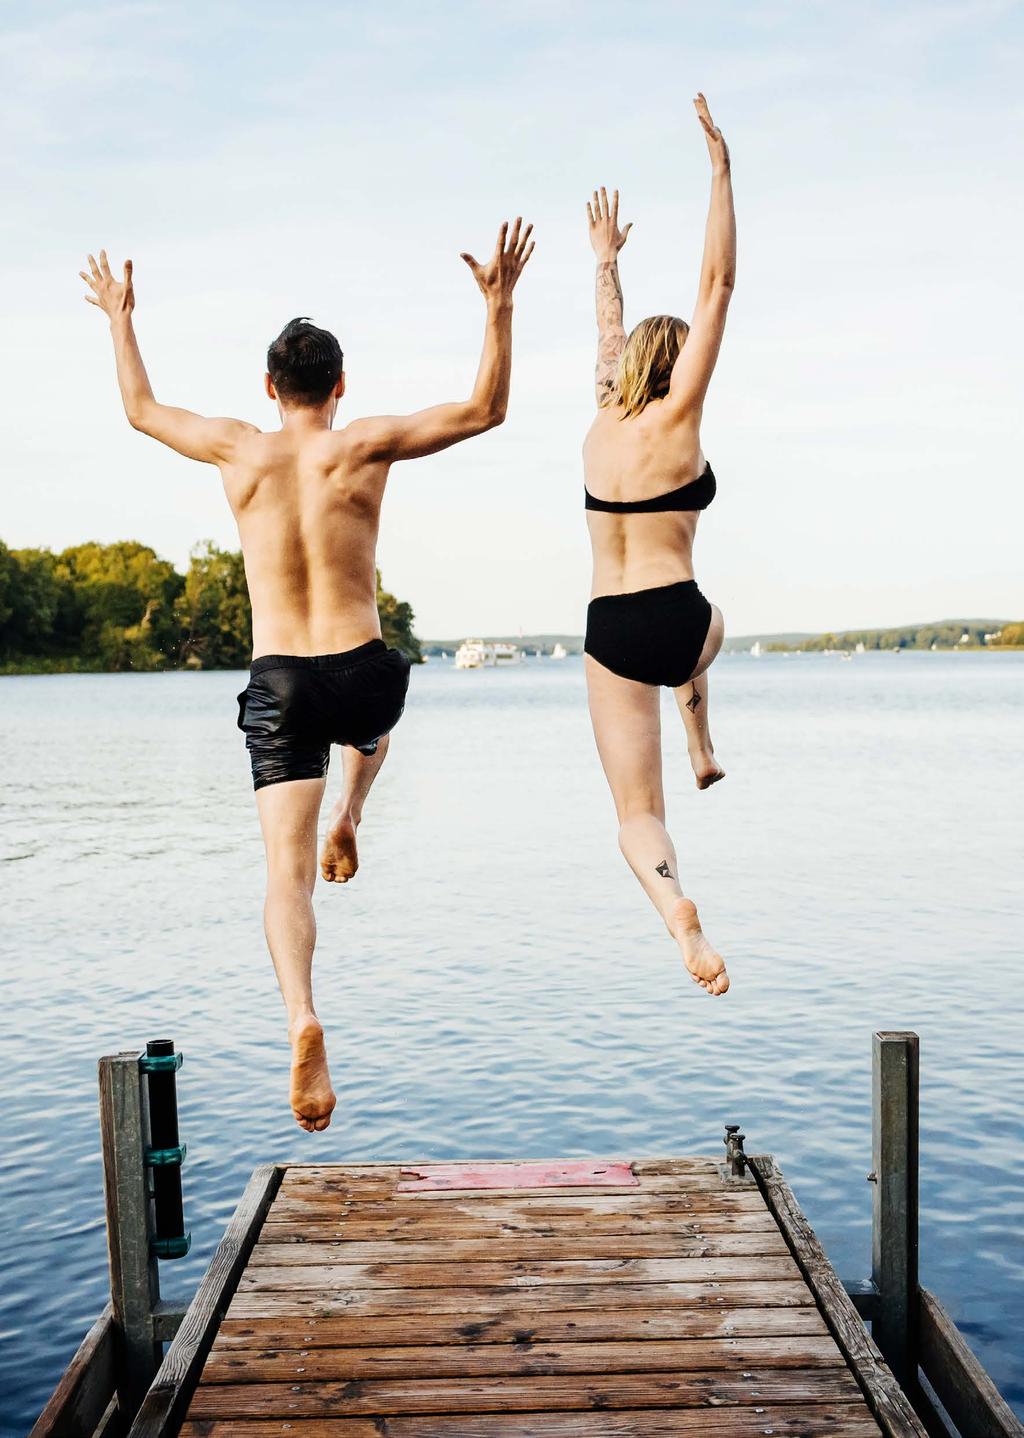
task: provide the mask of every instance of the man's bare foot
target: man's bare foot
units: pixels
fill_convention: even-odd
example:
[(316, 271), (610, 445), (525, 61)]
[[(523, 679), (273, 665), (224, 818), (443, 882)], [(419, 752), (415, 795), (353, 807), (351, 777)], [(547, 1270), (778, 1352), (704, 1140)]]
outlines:
[(358, 857), (356, 841), (356, 823), (349, 814), (332, 817), (326, 836), (320, 859), (321, 874), (327, 882), (345, 883), (358, 871)]
[(724, 961), (703, 935), (695, 905), (689, 899), (681, 898), (676, 904), (672, 914), (671, 927), (681, 951), (687, 968), (693, 980), (707, 992), (717, 996), (725, 993), (730, 985)]
[(712, 750), (690, 750), (690, 759), (698, 789), (705, 790), (726, 777), (726, 772), (718, 762)]
[(322, 1026), (316, 1018), (311, 1016), (290, 1027), (289, 1036), (292, 1048), (290, 1100), (295, 1118), (300, 1126), (310, 1132), (323, 1130), (329, 1125), (336, 1101), (329, 1074)]

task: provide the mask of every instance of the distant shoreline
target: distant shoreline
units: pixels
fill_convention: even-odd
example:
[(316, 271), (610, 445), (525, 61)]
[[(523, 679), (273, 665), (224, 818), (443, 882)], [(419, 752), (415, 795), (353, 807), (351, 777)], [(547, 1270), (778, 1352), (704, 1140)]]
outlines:
[[(922, 652), (954, 653), (959, 652), (1024, 652), (1024, 622), (970, 619), (938, 621), (928, 624), (881, 630), (844, 631), (819, 634), (799, 632), (726, 636), (723, 654), (835, 654)], [(194, 659), (180, 664), (106, 667), (90, 658), (53, 655), (11, 658), (0, 664), (0, 677), (78, 673), (84, 674), (199, 671)], [(478, 633), (455, 639), (420, 641), (420, 650), (425, 658), (453, 657), (466, 637), (477, 638), (486, 643), (507, 643), (518, 645), (525, 655), (548, 657), (559, 644), (568, 656), (579, 657), (583, 651), (583, 635), (575, 634), (490, 635)], [(228, 662), (205, 664), (200, 672), (245, 672), (247, 661), (234, 654)]]
[[(60, 667), (55, 664), (47, 667), (0, 665), (0, 679), (20, 677), (57, 677), (77, 675), (82, 677), (140, 675), (153, 676), (190, 673), (198, 675), (231, 674), (248, 674), (248, 666), (231, 665), (204, 668), (182, 665), (158, 669), (105, 669), (80, 665)], [(933, 653), (940, 655), (989, 653), (1024, 655), (1024, 645), (989, 645), (947, 646), (933, 651), (924, 647), (896, 646), (864, 650), (864, 654), (886, 654), (897, 656), (902, 653), (922, 655)], [(730, 657), (796, 657), (845, 658), (861, 657), (854, 649), (797, 649), (780, 647), (762, 647), (759, 656), (751, 655), (751, 649), (736, 642), (733, 647), (723, 647), (722, 655)], [(424, 656), (428, 659), (439, 659), (443, 655), (454, 662), (454, 648), (434, 651), (424, 645)], [(568, 649), (567, 658), (578, 659), (582, 657), (582, 640), (577, 649)], [(550, 653), (540, 651), (539, 658), (550, 659)], [(534, 652), (528, 647), (527, 657), (534, 660)], [(508, 666), (514, 671), (517, 665)]]
[[(1001, 619), (948, 619), (883, 629), (874, 629), (815, 632), (783, 632), (726, 636), (722, 653), (759, 652), (811, 652), (863, 651), (896, 652), (904, 650), (953, 652), (967, 650), (1010, 650), (1024, 648), (1024, 623)], [(454, 653), (467, 638), (477, 638), (486, 643), (514, 643), (527, 653), (549, 654), (559, 644), (572, 656), (583, 652), (583, 636), (551, 633), (494, 635), (478, 633), (454, 639), (420, 641), (424, 656), (436, 657)]]

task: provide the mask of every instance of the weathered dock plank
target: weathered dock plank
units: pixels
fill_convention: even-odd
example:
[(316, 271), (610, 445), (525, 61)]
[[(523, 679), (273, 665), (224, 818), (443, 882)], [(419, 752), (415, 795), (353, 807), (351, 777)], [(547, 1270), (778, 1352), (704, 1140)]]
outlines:
[(237, 1293), (227, 1313), (230, 1318), (317, 1316), (462, 1313), (469, 1315), (488, 1315), (498, 1308), (522, 1304), (527, 1293), (532, 1310), (630, 1308), (791, 1306), (814, 1305), (814, 1297), (801, 1279), (785, 1282), (696, 1282), (603, 1285), (599, 1284), (549, 1284), (528, 1288), (522, 1285), (477, 1289), (379, 1289), (345, 1290), (330, 1294), (304, 1290), (257, 1290)]
[(788, 1251), (783, 1257), (698, 1257), (675, 1259), (634, 1259), (524, 1260), (520, 1262), (438, 1262), (355, 1264), (342, 1261), (321, 1264), (251, 1265), (239, 1285), (239, 1292), (304, 1290), (327, 1294), (343, 1291), (378, 1289), (537, 1287), (552, 1284), (680, 1283), (694, 1281), (763, 1281), (796, 1279), (800, 1272)]
[(454, 1414), (461, 1413), (655, 1407), (677, 1408), (728, 1405), (764, 1406), (768, 1403), (862, 1402), (853, 1377), (844, 1366), (826, 1370), (753, 1370), (745, 1376), (678, 1372), (657, 1375), (605, 1372), (598, 1379), (587, 1374), (467, 1379), (378, 1380), (284, 1384), (215, 1385), (203, 1382), (193, 1400), (189, 1417), (303, 1417), (415, 1413)]
[(298, 1235), (290, 1242), (282, 1242), (275, 1236), (266, 1237), (255, 1247), (250, 1262), (253, 1267), (290, 1265), (436, 1263), (440, 1252), (453, 1262), (495, 1262), (593, 1259), (755, 1257), (784, 1256), (790, 1253), (776, 1227), (751, 1233), (703, 1234), (607, 1235), (545, 1236), (445, 1238), (441, 1247), (437, 1239), (332, 1240), (322, 1241)]
[[(594, 1165), (541, 1160), (533, 1164), (312, 1166), (285, 1170), (188, 1407), (184, 1438), (570, 1438), (651, 1438), (675, 1433), (724, 1438), (758, 1438), (767, 1431), (805, 1438), (877, 1438), (882, 1431), (781, 1227), (755, 1183), (725, 1181), (717, 1160), (705, 1158)], [(474, 1175), (482, 1188), (461, 1188)], [(545, 1177), (557, 1187), (530, 1187)]]
[(375, 1215), (347, 1212), (293, 1217), (271, 1213), (263, 1229), (267, 1242), (396, 1240), (443, 1238), (455, 1241), (525, 1236), (604, 1237), (765, 1232), (778, 1233), (776, 1222), (763, 1206), (734, 1211), (630, 1210), (523, 1211), (513, 1209), (475, 1214), (447, 1208), (441, 1217), (419, 1210), (404, 1214), (382, 1206)]
[[(430, 1336), (435, 1343), (515, 1343), (700, 1338), (767, 1336), (816, 1336), (829, 1331), (815, 1307), (697, 1308), (617, 1308), (610, 1312), (587, 1310), (537, 1310), (529, 1294), (514, 1308), (496, 1308), (483, 1321), (467, 1320), (462, 1312), (431, 1315)], [(419, 1316), (359, 1316), (224, 1320), (216, 1347), (313, 1349), (318, 1347), (385, 1346), (422, 1343), (423, 1329)]]
[(715, 1438), (758, 1438), (767, 1431), (779, 1438), (877, 1438), (878, 1426), (850, 1405), (787, 1405), (784, 1411), (770, 1406), (763, 1409), (706, 1409), (539, 1413), (523, 1415), (447, 1415), (437, 1419), (428, 1415), (293, 1420), (286, 1425), (278, 1420), (204, 1420), (188, 1422), (181, 1431), (183, 1438), (667, 1438), (671, 1435), (711, 1435)]
[(205, 1383), (242, 1383), (336, 1381), (371, 1378), (581, 1374), (604, 1373), (734, 1371), (737, 1367), (806, 1368), (843, 1366), (844, 1361), (828, 1334), (812, 1338), (777, 1337), (745, 1339), (572, 1342), (553, 1344), (533, 1342), (342, 1348), (305, 1350), (215, 1348), (205, 1366)]

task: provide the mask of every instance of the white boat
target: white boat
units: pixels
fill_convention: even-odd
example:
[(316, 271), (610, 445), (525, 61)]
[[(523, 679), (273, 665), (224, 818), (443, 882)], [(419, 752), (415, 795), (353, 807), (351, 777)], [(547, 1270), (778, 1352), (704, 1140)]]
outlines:
[(518, 644), (511, 642), (499, 642), (494, 643), (492, 647), (494, 656), (493, 661), (495, 665), (504, 666), (510, 664), (520, 663), (523, 659), (523, 653)]
[(862, 654), (866, 653), (866, 647), (862, 641), (858, 641), (855, 648), (855, 654)]
[(556, 642), (552, 650), (550, 657), (555, 660), (563, 660), (568, 657), (568, 652), (564, 646), (560, 642)]
[(455, 654), (455, 667), (459, 669), (473, 669), (492, 666), (496, 663), (494, 646), (477, 639), (466, 639), (459, 647)]
[(749, 652), (754, 657), (760, 657), (762, 653), (762, 647), (759, 641), (755, 641), (751, 647)]

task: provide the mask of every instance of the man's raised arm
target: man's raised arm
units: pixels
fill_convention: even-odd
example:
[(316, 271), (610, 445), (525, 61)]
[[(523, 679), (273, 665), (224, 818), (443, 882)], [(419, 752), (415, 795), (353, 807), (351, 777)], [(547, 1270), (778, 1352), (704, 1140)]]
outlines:
[(509, 234), (508, 222), (502, 225), (493, 256), (482, 266), (470, 254), (462, 253), (485, 299), (487, 308), (483, 352), (472, 393), (466, 401), (439, 405), (408, 416), (388, 416), (355, 421), (348, 429), (354, 440), (362, 443), (373, 457), (395, 461), (429, 455), (501, 424), (506, 416), (511, 376), (512, 293), (535, 245), (530, 239), (532, 224), (522, 228), (522, 218), (517, 218)]
[(92, 291), (85, 299), (103, 310), (109, 317), (119, 385), (126, 415), (132, 427), (155, 438), (187, 457), (204, 462), (217, 463), (231, 459), (238, 438), (256, 427), (233, 419), (209, 419), (186, 410), (161, 404), (155, 399), (134, 332), (132, 317), (135, 302), (132, 260), (125, 260), (123, 281), (115, 280), (109, 267), (105, 250), (101, 250), (98, 262), (89, 254), (89, 272), (79, 272)]
[(602, 187), (587, 205), (590, 238), (597, 262), (595, 295), (598, 330), (598, 350), (595, 371), (595, 387), (598, 406), (603, 407), (613, 399), (618, 364), (626, 339), (623, 321), (623, 298), (617, 263), (618, 253), (625, 243), (632, 224), (628, 224), (620, 231), (618, 225), (619, 192), (615, 189), (610, 206), (606, 189)]

